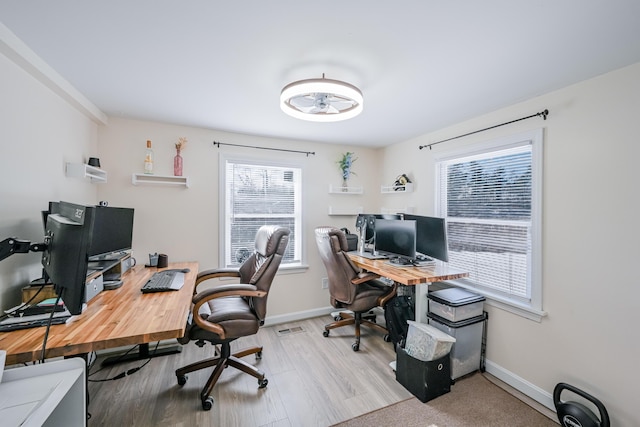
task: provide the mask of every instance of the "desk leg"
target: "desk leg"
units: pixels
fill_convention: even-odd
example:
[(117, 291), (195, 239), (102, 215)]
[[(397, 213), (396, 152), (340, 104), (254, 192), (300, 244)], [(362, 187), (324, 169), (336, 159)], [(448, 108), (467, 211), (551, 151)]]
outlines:
[(139, 344), (139, 349), (138, 353), (134, 353), (106, 358), (101, 364), (103, 366), (108, 366), (124, 362), (141, 360), (145, 360), (150, 358), (163, 356), (180, 353), (182, 350), (182, 345), (176, 345), (150, 351), (148, 343)]
[(416, 311), (414, 320), (419, 323), (428, 324), (428, 301), (427, 297), (429, 284), (427, 283), (415, 285), (415, 307)]

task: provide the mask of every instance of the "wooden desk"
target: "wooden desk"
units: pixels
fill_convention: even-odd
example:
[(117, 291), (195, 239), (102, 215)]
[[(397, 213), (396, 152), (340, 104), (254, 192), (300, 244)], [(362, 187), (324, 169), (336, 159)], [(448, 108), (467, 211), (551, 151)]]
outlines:
[(415, 320), (424, 323), (428, 323), (427, 312), (427, 302), (428, 284), (434, 282), (458, 279), (470, 275), (466, 272), (449, 267), (447, 263), (438, 261), (433, 265), (421, 267), (405, 267), (395, 266), (383, 259), (374, 260), (366, 258), (353, 254), (349, 254), (350, 259), (359, 267), (364, 270), (372, 272), (401, 284), (411, 286), (416, 286), (415, 299)]
[[(82, 314), (74, 317), (65, 324), (51, 326), (46, 347), (46, 358), (84, 354), (109, 348), (139, 344), (146, 344), (157, 341), (182, 337), (186, 327), (187, 316), (189, 312), (199, 266), (197, 262), (170, 263), (169, 268), (189, 268), (190, 272), (186, 274), (184, 286), (178, 292), (166, 292), (143, 294), (139, 289), (157, 269), (137, 266), (124, 275), (122, 286), (118, 289), (102, 291), (90, 301)], [(41, 359), (45, 327), (34, 328), (0, 333), (0, 348), (7, 351), (6, 365), (12, 365)]]
[(460, 278), (467, 277), (468, 273), (449, 267), (447, 263), (437, 261), (436, 264), (422, 267), (407, 267), (395, 266), (389, 263), (388, 260), (380, 259), (376, 260), (370, 259), (353, 254), (348, 255), (356, 265), (363, 269), (388, 278), (405, 285), (417, 285), (423, 283), (428, 283), (447, 280), (451, 280)]

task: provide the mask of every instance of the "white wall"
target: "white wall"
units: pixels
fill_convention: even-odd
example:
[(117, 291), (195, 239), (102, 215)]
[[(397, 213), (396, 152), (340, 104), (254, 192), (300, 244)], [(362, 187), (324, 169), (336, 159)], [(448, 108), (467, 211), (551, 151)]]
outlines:
[[(221, 153), (231, 153), (253, 157), (279, 159), (288, 162), (298, 162), (303, 168), (303, 216), (304, 250), (309, 268), (305, 273), (278, 275), (269, 297), (268, 314), (271, 321), (289, 319), (293, 313), (302, 312), (307, 316), (327, 311), (329, 306), (328, 290), (321, 288), (321, 278), (327, 276), (317, 253), (313, 229), (320, 225), (332, 225), (354, 229), (355, 216), (328, 216), (328, 205), (346, 209), (361, 206), (368, 211), (375, 208), (379, 191), (378, 176), (378, 151), (372, 149), (272, 139), (154, 122), (110, 118), (108, 126), (99, 128), (99, 141), (102, 167), (109, 173), (108, 183), (100, 186), (98, 192), (99, 199), (107, 201), (110, 206), (135, 207), (133, 244), (135, 257), (139, 263), (147, 262), (149, 253), (167, 253), (170, 261), (187, 260), (199, 261), (201, 269), (218, 267), (219, 256), (219, 157)], [(173, 175), (174, 144), (181, 137), (186, 137), (189, 141), (181, 154), (184, 159), (184, 176), (189, 176), (190, 188), (142, 185), (134, 186), (131, 182), (132, 172), (141, 173), (147, 139), (152, 141), (155, 157), (155, 173), (159, 175)], [(353, 168), (357, 174), (352, 180), (352, 185), (364, 185), (365, 195), (335, 195), (328, 192), (330, 184), (341, 185), (341, 175), (336, 162), (344, 151), (354, 151), (358, 158)], [(224, 146), (214, 148), (213, 141), (225, 143), (315, 152), (313, 155)]]
[[(640, 355), (636, 316), (640, 301), (640, 288), (635, 264), (640, 257), (638, 224), (638, 178), (636, 172), (640, 151), (640, 63), (631, 66), (418, 138), (388, 147), (384, 154), (385, 172), (402, 168), (415, 177), (417, 192), (402, 196), (422, 214), (433, 214), (434, 155), (478, 142), (541, 127), (545, 130), (544, 151), (543, 242), (543, 308), (548, 314), (539, 324), (494, 307), (489, 307), (487, 367), (550, 405), (553, 387), (559, 382), (567, 382), (587, 391), (605, 403), (614, 425), (625, 426), (640, 425), (637, 403), (640, 377), (636, 368)], [(547, 108), (550, 112), (548, 119), (535, 118), (434, 146), (432, 152), (428, 149), (418, 150), (418, 146), (491, 126), (539, 112)], [(570, 394), (562, 398), (576, 399)]]
[[(0, 144), (2, 151), (0, 158), (0, 241), (10, 236), (35, 242), (43, 242), (44, 233), (40, 211), (47, 209), (49, 200), (67, 200), (82, 203), (95, 203), (97, 191), (95, 186), (84, 181), (65, 177), (64, 168), (66, 162), (86, 162), (88, 157), (97, 155), (97, 125), (44, 85), (0, 53)], [(16, 254), (0, 262), (0, 307), (5, 310), (21, 302), (21, 288), (41, 275), (40, 254)]]

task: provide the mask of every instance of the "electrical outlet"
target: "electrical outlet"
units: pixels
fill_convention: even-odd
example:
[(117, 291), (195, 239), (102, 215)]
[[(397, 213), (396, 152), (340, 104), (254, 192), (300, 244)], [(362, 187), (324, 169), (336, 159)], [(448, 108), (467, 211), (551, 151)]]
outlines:
[(328, 289), (328, 278), (322, 278), (322, 289)]

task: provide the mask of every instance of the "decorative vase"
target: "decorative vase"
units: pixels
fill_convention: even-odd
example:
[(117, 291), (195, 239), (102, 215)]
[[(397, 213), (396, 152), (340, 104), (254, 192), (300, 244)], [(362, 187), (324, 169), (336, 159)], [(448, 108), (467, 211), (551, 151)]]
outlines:
[(175, 157), (174, 158), (174, 176), (182, 176), (183, 170), (183, 159), (181, 155), (180, 154), (180, 149), (177, 149), (177, 153)]
[(342, 187), (342, 192), (348, 192), (348, 180), (347, 178), (343, 178)]

